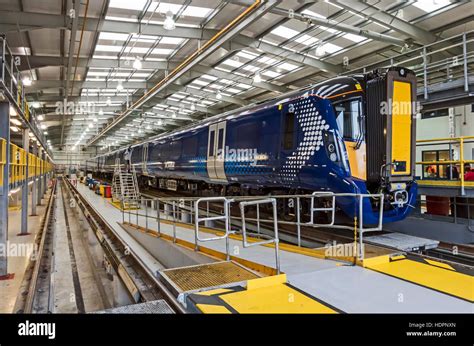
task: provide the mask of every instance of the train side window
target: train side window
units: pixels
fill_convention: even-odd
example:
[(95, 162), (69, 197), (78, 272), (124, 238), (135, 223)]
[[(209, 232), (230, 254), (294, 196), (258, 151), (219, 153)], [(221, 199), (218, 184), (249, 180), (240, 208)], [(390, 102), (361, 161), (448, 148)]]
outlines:
[(339, 129), (342, 133), (344, 139), (355, 139), (359, 138), (361, 130), (360, 129), (361, 115), (361, 99), (352, 99), (339, 102), (334, 104), (334, 108), (336, 116), (336, 121)]
[(284, 125), (283, 145), (283, 149), (287, 150), (292, 149), (294, 148), (295, 126), (295, 114), (289, 112), (285, 114)]

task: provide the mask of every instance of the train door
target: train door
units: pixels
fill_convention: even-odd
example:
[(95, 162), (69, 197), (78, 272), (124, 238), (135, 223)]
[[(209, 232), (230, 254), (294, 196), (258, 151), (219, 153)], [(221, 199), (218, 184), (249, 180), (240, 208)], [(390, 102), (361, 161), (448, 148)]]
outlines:
[(142, 167), (142, 171), (144, 175), (148, 175), (147, 165), (148, 161), (148, 147), (149, 143), (145, 143), (143, 146)]
[(207, 153), (207, 169), (210, 180), (226, 180), (225, 169), (224, 165), (225, 163), (225, 145), (226, 125), (226, 121), (223, 121), (209, 126), (208, 148)]

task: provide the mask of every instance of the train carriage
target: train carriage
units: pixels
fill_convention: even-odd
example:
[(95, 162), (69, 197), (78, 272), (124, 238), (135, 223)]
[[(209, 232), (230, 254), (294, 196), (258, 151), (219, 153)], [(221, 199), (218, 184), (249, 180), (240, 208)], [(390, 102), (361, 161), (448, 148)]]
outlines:
[[(383, 222), (390, 222), (405, 218), (416, 199), (416, 184), (414, 180), (414, 162), (416, 79), (412, 71), (399, 67), (382, 71), (376, 71), (363, 75), (340, 77), (261, 103), (218, 115), (173, 132), (160, 135), (145, 142), (105, 155), (105, 171), (112, 173), (116, 157), (124, 163), (125, 152), (130, 152), (130, 160), (137, 173), (147, 180), (152, 179), (160, 187), (174, 190), (195, 185), (222, 194), (246, 194), (250, 190), (255, 194), (282, 193), (311, 193), (315, 191), (330, 191), (335, 193), (384, 194)], [(363, 198), (364, 223), (375, 224), (379, 218), (377, 199)], [(337, 206), (348, 217), (358, 216), (358, 202), (354, 197), (338, 198)], [(95, 161), (104, 160), (103, 155)]]

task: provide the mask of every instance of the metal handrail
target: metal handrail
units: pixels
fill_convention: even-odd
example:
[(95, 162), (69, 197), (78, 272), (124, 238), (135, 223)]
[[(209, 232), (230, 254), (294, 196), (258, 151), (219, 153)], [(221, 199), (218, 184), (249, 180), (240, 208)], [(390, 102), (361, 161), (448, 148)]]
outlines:
[[(240, 202), (239, 205), (241, 213), (242, 229), (242, 240), (244, 248), (268, 244), (273, 243), (275, 244), (275, 254), (276, 266), (277, 274), (280, 274), (280, 266), (279, 245), (278, 224), (277, 217), (276, 198), (266, 198), (257, 200)], [(245, 206), (258, 206), (262, 204), (267, 204), (272, 203), (273, 215), (273, 223), (274, 237), (266, 240), (250, 243), (247, 240), (247, 235), (245, 213)], [(264, 235), (265, 238), (269, 236)]]
[[(331, 213), (331, 223), (324, 224), (312, 223), (302, 223), (306, 227), (325, 227), (337, 229), (355, 230), (355, 241), (358, 232), (361, 252), (359, 256), (363, 259), (363, 233), (382, 230), (383, 220), (383, 204), (384, 194), (335, 193), (322, 191), (312, 194), (288, 195), (280, 195), (268, 197), (249, 196), (215, 197), (200, 198), (196, 197), (170, 197), (142, 198), (142, 205), (147, 206), (144, 214), (138, 211), (122, 210), (123, 215), (122, 219), (125, 220), (125, 213), (129, 213), (129, 222), (132, 214), (136, 214), (137, 226), (140, 217), (144, 217), (147, 230), (148, 230), (148, 217), (156, 220), (158, 227), (158, 233), (161, 234), (161, 204), (165, 214), (172, 215), (173, 227), (173, 241), (176, 242), (176, 231), (177, 213), (191, 213), (191, 221), (186, 223), (194, 224), (195, 238), (195, 250), (199, 249), (198, 242), (214, 241), (226, 239), (227, 260), (230, 258), (229, 247), (229, 235), (235, 233), (231, 229), (232, 220), (241, 220), (244, 247), (266, 244), (275, 241), (267, 239), (269, 235), (260, 233), (260, 223), (273, 223), (273, 229), (279, 225), (291, 225), (297, 228), (298, 245), (301, 246), (301, 214), (300, 201), (305, 198), (313, 202), (311, 214), (317, 211)], [(336, 197), (354, 197), (358, 203), (358, 213), (354, 220), (354, 226), (335, 224)], [(296, 222), (278, 220), (276, 205), (278, 199), (296, 199)], [(379, 199), (378, 216), (378, 222), (374, 227), (366, 228), (363, 220), (364, 208), (363, 198)], [(207, 221), (225, 221), (225, 233), (221, 236), (202, 238), (199, 232), (200, 223)], [(273, 217), (269, 219), (262, 219), (261, 214), (257, 212), (257, 218), (242, 217), (242, 208), (248, 206), (254, 206), (258, 209), (260, 204), (272, 203), (273, 209)], [(259, 238), (267, 238), (265, 241), (248, 243), (246, 224), (250, 221), (256, 223)], [(332, 202), (331, 208), (314, 208), (314, 199), (322, 197), (331, 198)], [(214, 212), (209, 213), (209, 202), (215, 202), (222, 201), (224, 206), (222, 214)], [(241, 213), (240, 217), (233, 217), (230, 213), (230, 207), (232, 203), (239, 203)], [(157, 208), (157, 213), (148, 213), (148, 201)], [(200, 212), (205, 213), (206, 217), (199, 217)], [(166, 208), (167, 205), (172, 206), (172, 211)], [(194, 211), (194, 223), (192, 217)], [(186, 204), (187, 200), (191, 203)], [(203, 202), (207, 205), (202, 206)]]
[[(473, 61), (473, 56), (470, 50), (468, 53), (468, 44), (474, 43), (474, 30), (472, 30), (437, 41), (433, 43), (409, 50), (392, 57), (356, 68), (344, 71), (343, 75), (349, 75), (368, 71), (377, 68), (388, 68), (392, 66), (404, 66), (413, 69), (420, 81), (421, 88), (419, 90), (420, 94), (422, 92), (425, 100), (429, 100), (429, 85), (435, 85), (440, 83), (438, 82), (430, 83), (428, 74), (439, 72), (443, 67), (449, 69), (457, 68), (463, 72), (458, 75), (462, 77), (465, 92), (469, 92), (469, 76), (473, 72), (468, 70), (468, 63)], [(442, 58), (428, 63), (429, 58), (433, 57), (437, 54), (457, 48), (462, 50), (462, 53), (448, 58)], [(404, 60), (394, 61), (400, 58)], [(422, 60), (418, 63), (417, 64), (417, 60)]]
[[(227, 240), (226, 241), (226, 259), (229, 261), (230, 257), (229, 236), (230, 232), (229, 204), (234, 201), (225, 197), (205, 197), (197, 199), (194, 205), (195, 213), (195, 250), (197, 251), (199, 248), (198, 241), (202, 242), (215, 241), (223, 239)], [(215, 221), (217, 220), (224, 220), (225, 224), (225, 231), (224, 235), (220, 236), (211, 237), (205, 238), (201, 238), (199, 234), (199, 226), (200, 222), (211, 221)], [(199, 215), (199, 204), (203, 202), (215, 202), (218, 201), (223, 201), (224, 214), (220, 216), (209, 217), (209, 216), (201, 218)]]

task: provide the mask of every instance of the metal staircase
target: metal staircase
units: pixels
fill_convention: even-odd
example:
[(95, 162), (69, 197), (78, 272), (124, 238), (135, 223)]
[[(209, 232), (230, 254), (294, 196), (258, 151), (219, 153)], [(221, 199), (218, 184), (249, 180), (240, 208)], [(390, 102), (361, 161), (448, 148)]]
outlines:
[(122, 166), (118, 157), (116, 160), (113, 178), (112, 189), (112, 203), (120, 203), (122, 208), (127, 209), (138, 209), (140, 206), (140, 196), (137, 178), (134, 166), (130, 164), (130, 171), (123, 167)]

